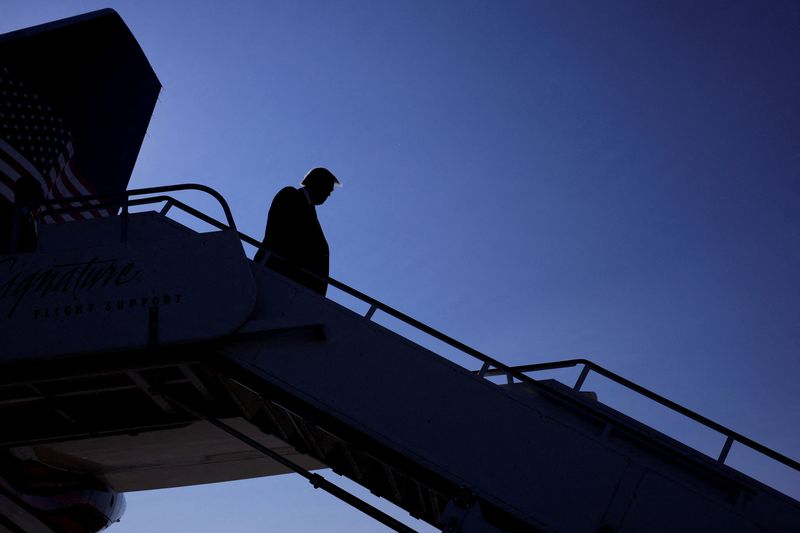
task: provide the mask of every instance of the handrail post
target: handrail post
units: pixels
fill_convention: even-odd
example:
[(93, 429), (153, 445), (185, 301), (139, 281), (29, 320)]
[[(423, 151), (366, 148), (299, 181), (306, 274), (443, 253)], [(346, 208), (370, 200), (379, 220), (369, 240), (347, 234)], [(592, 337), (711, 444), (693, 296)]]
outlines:
[(728, 436), (724, 444), (720, 454), (717, 460), (719, 463), (724, 464), (726, 459), (735, 440), (732, 435), (728, 435)]
[(173, 204), (172, 200), (167, 200), (165, 204), (160, 211), (161, 216), (166, 216), (169, 211), (173, 205)]
[(572, 389), (579, 392), (589, 374), (590, 368), (588, 364), (584, 363), (584, 366), (580, 374), (578, 379)]
[(377, 309), (377, 306), (374, 304), (372, 304), (365, 315), (366, 320), (371, 320), (373, 316)]

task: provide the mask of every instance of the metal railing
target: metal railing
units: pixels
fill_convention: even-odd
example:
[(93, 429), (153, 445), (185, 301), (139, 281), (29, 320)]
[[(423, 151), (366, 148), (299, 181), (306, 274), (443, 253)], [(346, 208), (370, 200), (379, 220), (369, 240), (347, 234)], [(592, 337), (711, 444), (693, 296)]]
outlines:
[[(761, 444), (662, 396), (586, 359), (572, 359), (560, 361), (525, 365), (511, 367), (518, 372), (525, 373), (568, 368), (584, 365), (575, 384), (572, 389), (579, 392), (590, 372), (594, 372), (632, 391), (674, 411), (715, 431), (726, 437), (724, 444), (717, 459), (718, 462), (724, 464), (733, 444), (737, 442), (746, 446), (768, 457), (794, 469), (800, 472), (800, 463), (785, 456)], [(491, 370), (484, 375), (489, 376), (502, 375), (503, 371)]]
[[(46, 200), (38, 204), (37, 216), (41, 218), (59, 214), (71, 214), (107, 208), (121, 209), (120, 217), (121, 223), (121, 241), (127, 241), (127, 235), (129, 212), (130, 207), (155, 203), (166, 202), (162, 215), (173, 205), (178, 207), (189, 214), (218, 228), (236, 230), (235, 222), (228, 204), (222, 195), (210, 187), (199, 184), (178, 184), (172, 185), (128, 190), (123, 192), (90, 195), (67, 198)], [(214, 198), (220, 204), (227, 222), (227, 226), (197, 210), (163, 193), (192, 190), (206, 193)], [(149, 195), (155, 195), (145, 198), (131, 199), (131, 197)]]
[[(481, 368), (473, 372), (480, 378), (505, 375), (509, 385), (517, 380), (572, 403), (583, 402), (574, 396), (546, 387), (526, 374), (532, 372), (584, 366), (573, 389), (579, 391), (592, 371), (703, 425), (725, 436), (726, 440), (717, 459), (718, 464), (724, 464), (734, 443), (739, 443), (800, 473), (800, 463), (660, 395), (606, 369), (586, 359), (576, 359), (519, 366), (509, 366), (417, 320), (410, 316), (331, 277), (323, 278), (305, 270), (305, 274), (324, 282), (369, 305), (365, 318), (371, 321), (378, 310), (482, 362)], [(242, 241), (268, 253), (261, 242), (237, 230), (228, 204), (218, 192), (206, 186), (195, 184), (185, 184), (132, 190), (112, 195), (97, 195), (52, 201), (45, 204), (63, 204), (70, 202), (73, 206), (46, 212), (50, 214), (62, 211), (91, 210), (107, 205), (122, 205), (123, 232), (127, 231), (128, 206), (166, 202), (160, 213), (164, 216), (174, 206), (218, 229), (236, 231)], [(182, 190), (196, 190), (208, 193), (219, 201), (226, 216), (227, 225), (163, 193)], [(146, 195), (157, 194), (153, 197), (131, 200), (130, 196)], [(607, 418), (612, 422), (609, 414), (597, 413), (601, 417)], [(79, 204), (90, 201), (97, 202), (84, 207)], [(273, 257), (282, 258), (273, 253)]]

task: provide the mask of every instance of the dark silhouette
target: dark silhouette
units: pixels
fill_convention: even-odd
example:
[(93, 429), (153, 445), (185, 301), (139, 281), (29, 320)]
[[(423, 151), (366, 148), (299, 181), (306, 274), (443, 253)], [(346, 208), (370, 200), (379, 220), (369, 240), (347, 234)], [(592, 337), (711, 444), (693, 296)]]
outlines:
[[(91, 194), (121, 193), (126, 189), (160, 91), (161, 85), (141, 47), (119, 14), (111, 9), (104, 9), (1, 35), (0, 40), (0, 76), (5, 93), (0, 93), (4, 116), (0, 122), (0, 137), (46, 176), (54, 165), (57, 173), (64, 164), (57, 159), (61, 155), (74, 172), (60, 176), (69, 190), (86, 190)], [(92, 211), (85, 211), (80, 218), (96, 216)], [(38, 124), (39, 132), (23, 131)], [(24, 91), (10, 90), (12, 82), (14, 87), (25, 87)], [(56, 187), (53, 192), (57, 198), (61, 194)], [(59, 214), (54, 221), (64, 220)], [(58, 123), (57, 130), (49, 128)]]
[(14, 204), (3, 204), (0, 208), (0, 254), (31, 252), (36, 251), (38, 240), (38, 229), (35, 214), (39, 204), (43, 201), (44, 195), (40, 183), (34, 178), (30, 176), (23, 176), (16, 180), (13, 187), (14, 197)]
[[(259, 250), (255, 257), (255, 261), (262, 262), (266, 253), (275, 254), (267, 257), (267, 266), (322, 295), (326, 295), (327, 285), (326, 279), (329, 272), (329, 248), (316, 214), (315, 206), (320, 205), (329, 197), (335, 186), (340, 185), (339, 180), (326, 168), (315, 168), (307, 173), (301, 184), (302, 188), (284, 187), (274, 198), (269, 211), (264, 238), (262, 244), (269, 251)], [(301, 270), (305, 270), (323, 279), (319, 279)]]

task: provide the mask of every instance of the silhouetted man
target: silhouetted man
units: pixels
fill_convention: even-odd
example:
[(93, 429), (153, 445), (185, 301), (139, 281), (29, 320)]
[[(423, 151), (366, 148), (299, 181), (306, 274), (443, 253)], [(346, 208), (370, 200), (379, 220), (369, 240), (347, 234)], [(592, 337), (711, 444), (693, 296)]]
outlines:
[[(329, 197), (335, 186), (341, 185), (339, 181), (327, 168), (315, 168), (308, 172), (301, 183), (302, 188), (284, 187), (274, 198), (269, 211), (263, 245), (271, 254), (267, 260), (267, 266), (322, 295), (326, 295), (327, 285), (326, 279), (329, 272), (329, 248), (316, 214), (315, 206), (320, 205)], [(255, 257), (256, 262), (262, 261), (266, 252), (259, 250)], [(323, 279), (318, 279), (301, 271), (301, 268)]]
[(39, 182), (31, 176), (22, 176), (16, 180), (13, 187), (14, 197), (14, 205), (6, 204), (0, 207), (0, 254), (31, 252), (36, 251), (38, 240), (38, 230), (34, 212), (43, 199), (43, 191)]

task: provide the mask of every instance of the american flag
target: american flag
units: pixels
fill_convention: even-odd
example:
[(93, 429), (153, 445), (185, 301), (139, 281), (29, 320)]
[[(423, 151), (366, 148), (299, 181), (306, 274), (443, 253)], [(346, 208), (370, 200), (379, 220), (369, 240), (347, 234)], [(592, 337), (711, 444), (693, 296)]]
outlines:
[[(34, 89), (25, 85), (23, 81), (15, 78), (9, 68), (0, 66), (0, 197), (4, 197), (9, 202), (13, 201), (13, 185), (22, 176), (31, 176), (40, 183), (47, 199), (58, 199), (93, 194), (94, 190), (80, 175), (73, 161), (75, 150), (72, 134), (58, 113), (40, 97)], [(61, 213), (44, 217), (43, 222), (48, 223), (87, 219), (110, 215), (105, 208)], [(81, 206), (77, 203), (70, 202), (55, 207)]]

